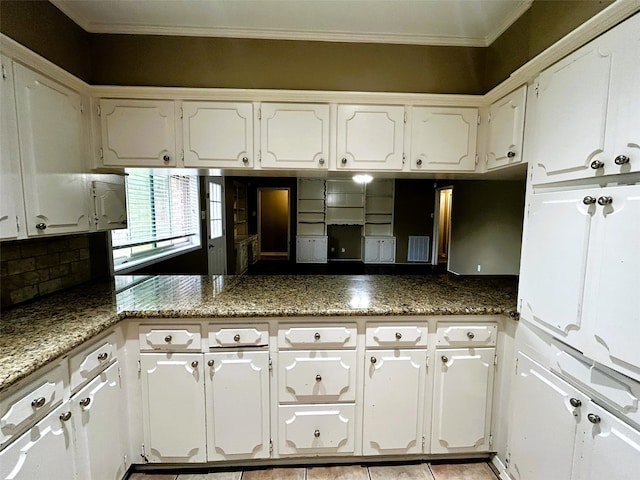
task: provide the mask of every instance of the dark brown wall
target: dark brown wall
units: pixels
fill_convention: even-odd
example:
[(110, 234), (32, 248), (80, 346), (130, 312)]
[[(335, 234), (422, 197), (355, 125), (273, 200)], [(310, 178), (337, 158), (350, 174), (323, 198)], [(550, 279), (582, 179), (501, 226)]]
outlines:
[[(396, 238), (396, 263), (407, 263), (408, 245), (408, 235), (416, 235), (433, 237), (433, 216), (435, 205), (435, 187), (436, 181), (431, 179), (396, 179), (395, 184), (394, 219), (394, 234)], [(431, 238), (431, 246), (433, 242), (433, 238)]]
[(3, 0), (0, 3), (0, 32), (44, 57), (71, 73), (88, 82), (91, 80), (91, 56), (89, 42), (90, 35), (77, 25), (52, 4), (47, 1), (25, 1)]
[(354, 260), (362, 260), (362, 237), (363, 227), (360, 225), (327, 225), (328, 243), (328, 259)]

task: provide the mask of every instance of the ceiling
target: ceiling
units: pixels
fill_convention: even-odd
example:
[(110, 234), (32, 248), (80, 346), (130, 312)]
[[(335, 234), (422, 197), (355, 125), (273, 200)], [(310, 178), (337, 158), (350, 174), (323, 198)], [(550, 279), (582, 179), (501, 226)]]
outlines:
[(49, 0), (87, 32), (98, 33), (204, 36), (247, 38), (414, 44), (487, 47), (531, 6), (532, 0)]

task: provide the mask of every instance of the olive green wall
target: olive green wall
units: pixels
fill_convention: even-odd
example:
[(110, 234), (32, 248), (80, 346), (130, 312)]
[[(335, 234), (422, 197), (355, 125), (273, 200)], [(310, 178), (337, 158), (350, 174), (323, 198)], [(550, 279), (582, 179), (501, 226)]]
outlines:
[(294, 89), (315, 90), (482, 94), (508, 77), (510, 73), (612, 2), (593, 0), (564, 1), (535, 0), (531, 8), (488, 48), (479, 48), (351, 43), (134, 35), (87, 34), (48, 1), (25, 1), (1, 0), (0, 5), (0, 31), (10, 37), (92, 84), (274, 89)]

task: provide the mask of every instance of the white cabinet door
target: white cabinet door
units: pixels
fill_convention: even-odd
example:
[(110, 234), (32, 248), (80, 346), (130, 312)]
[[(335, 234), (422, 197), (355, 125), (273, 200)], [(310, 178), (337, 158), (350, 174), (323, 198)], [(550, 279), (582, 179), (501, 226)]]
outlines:
[(254, 146), (253, 105), (249, 103), (199, 102), (183, 102), (183, 113), (184, 161), (185, 167), (212, 167), (219, 168), (228, 167), (241, 168), (254, 167)]
[[(269, 353), (265, 351), (253, 352), (225, 352), (205, 354), (206, 390), (207, 455), (208, 461), (256, 458), (266, 458), (270, 457), (269, 376)], [(201, 421), (204, 425), (204, 416)]]
[(395, 237), (364, 237), (364, 263), (395, 263)]
[(326, 236), (298, 236), (297, 240), (296, 259), (297, 263), (327, 263), (327, 256), (328, 240)]
[(116, 362), (92, 381), (72, 398), (71, 405), (71, 410), (74, 416), (74, 428), (78, 462), (78, 477), (94, 480), (121, 480), (129, 467), (125, 464), (126, 442), (127, 435), (122, 430), (122, 421), (124, 407), (117, 362)]
[(413, 107), (411, 117), (411, 141), (410, 170), (439, 171), (474, 171), (476, 163), (476, 148), (478, 117), (478, 110), (473, 108), (422, 107)]
[(329, 122), (330, 114), (329, 105), (315, 104), (290, 104), (262, 103), (261, 108), (261, 166), (265, 168), (292, 168), (299, 169), (310, 168), (327, 170), (329, 161)]
[[(578, 424), (583, 416), (587, 399), (583, 394), (530, 359), (519, 351), (517, 355), (516, 374), (511, 401), (511, 422), (509, 428), (509, 473), (517, 480), (530, 480), (571, 479)], [(602, 478), (624, 478), (607, 476)]]
[(0, 478), (8, 480), (61, 479), (75, 479), (75, 460), (72, 437), (74, 419), (72, 413), (69, 417), (69, 403), (64, 403), (35, 425), (8, 447), (0, 453)]
[(421, 349), (415, 350), (366, 350), (363, 434), (363, 455), (422, 453), (422, 431), (424, 404), (424, 388), (426, 365), (426, 351)]
[(339, 105), (337, 116), (337, 170), (402, 170), (403, 157), (404, 107), (398, 106), (377, 106)]
[(100, 99), (100, 111), (102, 130), (102, 147), (103, 165), (108, 166), (159, 167), (176, 166), (176, 126), (175, 105), (172, 100), (122, 100)]
[[(22, 183), (20, 168), (20, 155), (18, 143), (18, 134), (14, 92), (13, 65), (10, 59), (0, 56), (3, 74), (0, 79), (0, 212), (0, 239), (12, 239), (26, 235), (24, 231), (24, 213)], [(19, 224), (23, 230), (19, 231)]]
[(635, 479), (640, 471), (640, 432), (621, 421), (594, 403), (590, 402), (583, 408), (588, 417), (582, 421), (587, 424), (580, 458), (576, 458), (576, 478), (581, 480), (616, 479)]
[(486, 161), (487, 170), (522, 162), (522, 156), (524, 133), (525, 110), (527, 87), (524, 85), (490, 106), (488, 117), (488, 131)]
[(571, 339), (580, 334), (582, 323), (581, 315), (587, 258), (592, 220), (598, 206), (592, 202), (597, 195), (597, 190), (577, 190), (533, 195), (528, 210), (528, 215), (520, 280), (521, 318), (531, 322), (560, 338)]
[(148, 461), (153, 463), (162, 462), (173, 462), (178, 463), (206, 461), (206, 442), (204, 382), (203, 354), (185, 354), (169, 353), (167, 354), (140, 354), (141, 365), (142, 399), (145, 450)]
[(435, 383), (434, 391), (433, 422), (431, 445), (431, 453), (443, 453), (489, 451), (489, 445), (495, 354), (495, 348), (470, 348), (468, 349), (437, 349), (436, 354)]
[(97, 230), (109, 230), (127, 228), (127, 206), (126, 197), (125, 178), (115, 175), (111, 175), (108, 181), (92, 181), (92, 193), (94, 205), (94, 225)]
[(89, 195), (85, 176), (87, 152), (86, 135), (80, 94), (16, 63), (14, 67), (19, 138), (28, 235), (62, 234), (89, 231)]

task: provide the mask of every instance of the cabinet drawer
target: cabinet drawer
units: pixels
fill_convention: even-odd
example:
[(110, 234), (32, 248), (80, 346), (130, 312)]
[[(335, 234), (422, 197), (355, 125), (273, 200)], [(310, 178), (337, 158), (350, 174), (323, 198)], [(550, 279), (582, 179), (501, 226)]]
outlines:
[(426, 324), (422, 325), (390, 324), (368, 324), (366, 330), (366, 347), (374, 347), (378, 346), (387, 348), (396, 346), (404, 348), (414, 346), (419, 347), (423, 347), (427, 346), (427, 337), (428, 329)]
[(356, 367), (356, 354), (355, 350), (347, 351), (292, 351), (282, 352), (278, 355), (279, 402), (301, 402), (305, 403), (324, 402), (355, 401), (356, 381), (355, 377)]
[(269, 337), (267, 324), (262, 324), (250, 326), (216, 325), (212, 323), (209, 327), (208, 339), (210, 348), (224, 348), (244, 346), (267, 346)]
[(201, 347), (201, 334), (199, 325), (183, 325), (179, 327), (163, 326), (149, 326), (141, 325), (139, 331), (140, 350), (145, 351), (200, 351)]
[(439, 323), (437, 329), (437, 347), (448, 346), (494, 346), (496, 343), (497, 329), (497, 324), (467, 324)]
[(81, 352), (70, 357), (69, 361), (71, 376), (71, 387), (72, 391), (76, 389), (94, 377), (108, 365), (113, 361), (117, 359), (117, 349), (115, 333), (112, 333), (105, 339), (95, 344)]
[(279, 454), (284, 455), (318, 455), (354, 452), (354, 430), (355, 407), (352, 403), (344, 405), (288, 406), (279, 406)]
[(334, 326), (292, 326), (288, 327), (284, 326), (278, 332), (278, 345), (280, 349), (299, 348), (303, 349), (318, 348), (329, 348), (333, 347), (338, 348), (350, 347), (355, 348), (357, 339), (355, 323), (346, 325)]
[(65, 369), (59, 363), (55, 368), (25, 387), (8, 396), (0, 401), (0, 442), (3, 446), (13, 437), (25, 430), (28, 426), (44, 416), (57, 404), (62, 401), (64, 390), (63, 379), (65, 375)]

